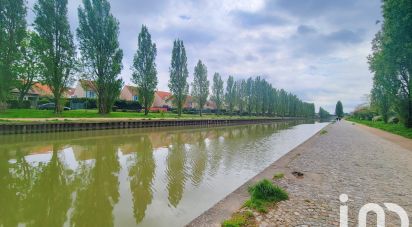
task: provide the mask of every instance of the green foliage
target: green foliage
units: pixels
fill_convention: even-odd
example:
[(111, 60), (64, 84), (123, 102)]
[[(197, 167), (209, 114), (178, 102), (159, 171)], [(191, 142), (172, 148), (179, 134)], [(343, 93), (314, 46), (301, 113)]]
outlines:
[(172, 54), (171, 65), (169, 69), (170, 73), (170, 78), (168, 86), (173, 96), (173, 101), (177, 109), (178, 115), (181, 116), (184, 103), (185, 103), (189, 90), (189, 86), (187, 82), (188, 75), (187, 64), (187, 60), (186, 53), (183, 41), (178, 39), (174, 41)]
[(340, 101), (338, 101), (336, 105), (335, 111), (335, 115), (339, 117), (339, 118), (343, 118), (344, 114), (342, 102)]
[(145, 109), (145, 115), (147, 115), (152, 104), (154, 100), (154, 96), (157, 84), (158, 84), (156, 65), (155, 60), (157, 53), (157, 51), (155, 43), (152, 43), (151, 36), (149, 32), (147, 27), (143, 25), (139, 34), (138, 41), (138, 49), (134, 57), (133, 64), (133, 82), (137, 85), (138, 89), (139, 97), (139, 101)]
[(361, 120), (372, 120), (373, 117), (377, 115), (377, 113), (373, 111), (370, 107), (366, 106), (360, 106), (356, 108), (352, 114), (352, 117)]
[(17, 63), (21, 58), (20, 48), (22, 46), (26, 31), (26, 22), (25, 18), (27, 13), (26, 1), (22, 0), (1, 0), (0, 3), (0, 106), (5, 106), (4, 104), (7, 99), (18, 74), (13, 68), (13, 65)]
[(219, 73), (215, 73), (213, 77), (212, 95), (211, 100), (215, 102), (217, 110), (216, 111), (217, 114), (219, 114), (223, 104), (224, 100), (224, 92), (223, 83), (224, 83)]
[(40, 54), (36, 48), (39, 38), (37, 34), (33, 32), (28, 31), (26, 36), (24, 40), (22, 41), (22, 45), (20, 50), (21, 54), (21, 59), (18, 60), (15, 65), (14, 68), (17, 73), (17, 80), (15, 86), (19, 93), (18, 98), (18, 102), (23, 106), (23, 100), (25, 96), (36, 82), (41, 78), (43, 68), (43, 64), (41, 64)]
[(406, 127), (402, 124), (396, 123), (386, 123), (382, 121), (381, 121), (380, 121), (360, 120), (352, 117), (348, 120), (358, 123), (366, 125), (370, 127), (378, 128), (379, 129), (395, 134), (408, 138), (412, 139), (412, 129)]
[(123, 82), (118, 76), (121, 72), (122, 66), (123, 51), (119, 47), (118, 37), (119, 33), (119, 23), (110, 12), (110, 3), (106, 0), (96, 0), (98, 1), (83, 0), (83, 8), (80, 7), (78, 11), (79, 21), (79, 27), (77, 30), (77, 35), (79, 42), (79, 48), (82, 54), (82, 61), (85, 69), (90, 72), (86, 74), (87, 79), (92, 80), (96, 87), (95, 90), (97, 94), (99, 113), (104, 114), (110, 113), (113, 105), (120, 93)]
[(63, 92), (66, 90), (73, 81), (73, 75), (76, 64), (75, 55), (75, 48), (67, 16), (67, 0), (38, 0), (34, 7), (35, 16), (34, 27), (38, 35), (38, 39), (36, 42), (36, 47), (41, 55), (39, 56), (44, 67), (42, 74), (42, 81), (49, 86), (53, 94), (56, 105), (55, 113), (61, 113), (62, 109), (61, 100)]
[(246, 222), (246, 219), (242, 216), (233, 216), (235, 217), (230, 218), (232, 219), (226, 220), (222, 223), (222, 227), (239, 227), (243, 226)]
[(205, 104), (206, 104), (209, 93), (209, 82), (207, 79), (207, 67), (199, 60), (194, 70), (194, 81), (192, 84), (192, 95), (194, 99), (198, 106), (200, 116), (202, 116), (202, 111)]
[(407, 128), (412, 128), (412, 82), (411, 78), (412, 68), (412, 0), (385, 0), (382, 5), (383, 17), (382, 29), (376, 35), (372, 43), (372, 53), (368, 58), (371, 71), (374, 73), (374, 84), (372, 92), (372, 104), (378, 107), (378, 112), (387, 120), (387, 112), (391, 106), (398, 114)]
[(253, 213), (250, 211), (243, 211), (245, 212), (240, 212), (233, 214), (231, 218), (229, 220), (225, 220), (222, 224), (222, 227), (234, 227), (249, 226), (253, 226), (254, 222)]
[(319, 115), (320, 119), (326, 119), (330, 117), (330, 113), (322, 108), (321, 106), (319, 109)]
[(249, 188), (248, 191), (251, 196), (250, 200), (248, 200), (244, 205), (250, 208), (256, 209), (261, 212), (265, 212), (267, 207), (270, 203), (274, 203), (289, 199), (288, 193), (281, 188), (273, 184), (273, 183), (266, 179), (260, 181), (254, 185)]
[(225, 97), (225, 99), (226, 105), (230, 114), (231, 114), (232, 116), (235, 105), (236, 95), (235, 84), (233, 76), (229, 76), (227, 82)]
[(7, 103), (9, 108), (14, 109), (30, 109), (31, 107), (31, 102), (28, 100), (24, 100), (20, 102), (19, 100), (8, 100)]

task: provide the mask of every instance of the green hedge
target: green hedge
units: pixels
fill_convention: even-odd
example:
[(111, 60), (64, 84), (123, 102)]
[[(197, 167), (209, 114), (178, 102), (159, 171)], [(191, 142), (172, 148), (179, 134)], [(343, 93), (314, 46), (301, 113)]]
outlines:
[[(77, 106), (77, 107), (82, 106), (82, 108), (89, 109), (96, 109), (97, 107), (97, 99), (85, 98), (72, 98), (67, 100), (66, 104), (68, 107), (72, 107)], [(141, 105), (136, 101), (116, 100), (114, 104), (113, 111), (120, 110), (125, 110), (138, 111), (142, 109)]]
[(31, 102), (29, 100), (25, 100), (23, 101), (21, 107), (19, 104), (18, 100), (8, 100), (7, 103), (8, 104), (8, 108), (13, 109), (30, 109), (31, 107)]

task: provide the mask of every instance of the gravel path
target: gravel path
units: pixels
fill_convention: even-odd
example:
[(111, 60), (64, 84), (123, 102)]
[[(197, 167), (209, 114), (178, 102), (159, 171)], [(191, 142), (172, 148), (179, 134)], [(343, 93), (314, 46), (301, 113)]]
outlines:
[[(343, 121), (326, 127), (327, 134), (319, 135), (315, 139), (296, 149), (301, 151), (297, 157), (288, 163), (284, 171), (298, 171), (304, 173), (304, 177), (299, 179), (289, 174), (284, 178), (275, 182), (287, 190), (290, 194), (290, 200), (277, 204), (279, 205), (264, 215), (256, 214), (258, 223), (263, 226), (339, 226), (339, 208), (341, 204), (338, 196), (343, 193), (348, 195), (349, 200), (346, 204), (349, 208), (349, 226), (357, 226), (359, 208), (368, 203), (376, 203), (382, 205), (386, 203), (395, 203), (404, 208), (412, 221), (412, 147), (406, 148), (384, 139), (348, 122)], [(393, 213), (386, 211), (386, 226), (400, 226), (399, 218)], [(368, 224), (374, 224), (377, 216), (369, 215)]]
[[(378, 130), (366, 129), (365, 127), (342, 121), (325, 127), (326, 133), (319, 133), (277, 161), (257, 176), (193, 221), (187, 226), (217, 226), (232, 213), (239, 209), (247, 196), (247, 186), (263, 178), (270, 178), (274, 173), (283, 172), (285, 177), (274, 182), (289, 191), (290, 200), (281, 202), (264, 214), (253, 212), (259, 226), (339, 226), (339, 211), (341, 204), (338, 197), (342, 194), (347, 194), (349, 198), (347, 204), (349, 211), (349, 226), (357, 226), (359, 209), (367, 203), (377, 203), (383, 207), (383, 203), (395, 203), (399, 205), (408, 213), (410, 221), (412, 221), (412, 140), (400, 137)], [(386, 210), (386, 226), (400, 226), (399, 218), (393, 213)], [(368, 226), (376, 226), (376, 215), (368, 215)], [(304, 174), (302, 178), (295, 177), (291, 172), (298, 171)]]

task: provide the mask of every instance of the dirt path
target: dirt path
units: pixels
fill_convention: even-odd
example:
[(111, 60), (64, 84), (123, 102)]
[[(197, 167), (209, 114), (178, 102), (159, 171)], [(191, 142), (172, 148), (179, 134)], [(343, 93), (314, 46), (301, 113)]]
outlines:
[[(271, 178), (275, 172), (285, 172), (285, 178), (274, 182), (286, 189), (290, 195), (290, 199), (280, 203), (266, 214), (255, 213), (255, 217), (260, 226), (339, 226), (339, 210), (340, 206), (339, 195), (348, 194), (349, 200), (346, 204), (349, 208), (349, 226), (357, 226), (359, 208), (368, 203), (396, 203), (406, 210), (412, 221), (412, 151), (411, 140), (400, 137), (389, 135), (385, 132), (377, 131), (343, 121), (338, 123), (329, 125), (324, 129), (328, 132), (322, 135), (318, 134), (273, 164), (260, 174), (192, 222), (188, 226), (219, 226), (222, 220), (226, 219), (235, 211), (241, 207), (243, 202), (247, 197), (246, 186), (257, 180), (264, 178)], [(400, 221), (394, 213), (386, 212), (386, 226), (400, 226)], [(290, 173), (297, 171), (304, 173), (304, 178), (297, 178)], [(367, 223), (372, 224), (376, 221), (370, 217)]]

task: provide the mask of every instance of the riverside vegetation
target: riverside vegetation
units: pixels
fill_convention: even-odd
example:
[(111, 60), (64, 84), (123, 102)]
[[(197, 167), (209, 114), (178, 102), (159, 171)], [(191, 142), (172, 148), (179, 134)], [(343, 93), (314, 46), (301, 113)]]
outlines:
[[(250, 199), (246, 201), (244, 206), (249, 208), (253, 210), (257, 210), (259, 212), (267, 212), (267, 207), (278, 202), (286, 200), (289, 198), (288, 193), (284, 190), (267, 179), (264, 179), (249, 187), (248, 191), (250, 195)], [(253, 224), (254, 220), (253, 216), (253, 212), (249, 211), (242, 211), (232, 215), (230, 219), (223, 222), (222, 225), (224, 227), (232, 227), (249, 226)], [(274, 178), (279, 179), (283, 177), (283, 173), (279, 173), (274, 176)]]

